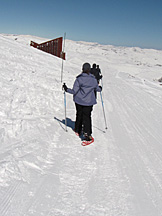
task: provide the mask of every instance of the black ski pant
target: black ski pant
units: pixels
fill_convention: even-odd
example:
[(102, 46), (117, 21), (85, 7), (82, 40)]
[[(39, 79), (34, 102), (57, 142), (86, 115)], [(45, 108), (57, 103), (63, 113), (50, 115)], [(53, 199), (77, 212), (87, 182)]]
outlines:
[(83, 132), (88, 134), (86, 135), (90, 136), (92, 133), (92, 126), (91, 117), (91, 113), (93, 109), (93, 106), (86, 106), (80, 105), (76, 103), (75, 102), (76, 110), (76, 117), (75, 128), (75, 132), (78, 132), (80, 134), (83, 128)]

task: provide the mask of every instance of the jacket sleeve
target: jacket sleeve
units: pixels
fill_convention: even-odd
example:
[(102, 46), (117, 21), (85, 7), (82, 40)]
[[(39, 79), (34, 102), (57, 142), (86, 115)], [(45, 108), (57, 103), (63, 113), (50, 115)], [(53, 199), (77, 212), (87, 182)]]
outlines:
[(76, 79), (75, 81), (72, 89), (69, 88), (68, 87), (67, 92), (74, 95), (78, 92), (80, 88), (78, 80)]
[(101, 92), (102, 91), (102, 87), (101, 89), (97, 84), (96, 90), (97, 92)]

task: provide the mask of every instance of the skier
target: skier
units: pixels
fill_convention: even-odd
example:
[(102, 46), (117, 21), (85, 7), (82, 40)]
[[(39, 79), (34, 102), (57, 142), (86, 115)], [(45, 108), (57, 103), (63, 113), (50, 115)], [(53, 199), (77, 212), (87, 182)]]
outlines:
[(99, 85), (99, 80), (102, 79), (101, 70), (100, 72), (99, 66), (98, 64), (96, 69), (96, 64), (94, 63), (92, 67), (90, 72), (92, 73), (90, 74), (93, 74), (97, 80), (97, 81)]
[[(102, 74), (101, 76), (100, 73), (99, 65), (96, 69), (96, 64), (94, 63), (91, 69), (90, 73), (93, 74), (96, 79), (98, 84), (99, 84), (99, 80), (102, 78)], [(97, 93), (95, 89), (94, 92), (94, 93), (97, 100)]]
[(91, 68), (89, 63), (84, 63), (82, 67), (82, 73), (77, 76), (72, 89), (68, 88), (65, 83), (64, 83), (63, 87), (65, 91), (71, 94), (73, 94), (73, 99), (75, 103), (76, 109), (76, 116), (75, 127), (74, 131), (78, 136), (81, 135), (82, 130), (82, 126), (83, 126), (83, 130), (84, 140), (88, 142), (93, 142), (92, 132), (91, 113), (93, 109), (93, 105), (97, 103), (95, 97), (94, 90), (100, 92), (102, 91), (102, 87), (98, 85), (97, 81), (94, 76), (90, 74), (90, 70)]
[[(98, 64), (96, 69), (98, 74), (99, 80), (102, 79), (103, 76), (101, 75), (101, 71), (99, 67), (99, 66)], [(99, 81), (98, 82), (99, 84)]]

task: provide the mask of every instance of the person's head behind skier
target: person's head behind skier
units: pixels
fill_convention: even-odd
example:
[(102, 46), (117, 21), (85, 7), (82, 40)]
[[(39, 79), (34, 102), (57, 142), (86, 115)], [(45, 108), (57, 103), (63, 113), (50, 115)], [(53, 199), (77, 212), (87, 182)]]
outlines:
[(96, 64), (94, 63), (92, 67), (92, 68), (96, 68)]

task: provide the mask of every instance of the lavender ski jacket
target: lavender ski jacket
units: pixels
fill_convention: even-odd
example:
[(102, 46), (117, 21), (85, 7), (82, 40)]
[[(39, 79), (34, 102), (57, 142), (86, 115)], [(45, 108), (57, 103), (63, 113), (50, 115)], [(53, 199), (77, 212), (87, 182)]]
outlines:
[(102, 92), (101, 91), (101, 89), (98, 85), (96, 78), (91, 74), (83, 73), (81, 73), (81, 74), (77, 76), (72, 89), (68, 88), (67, 91), (68, 93), (73, 94), (73, 98), (74, 102), (80, 105), (87, 106), (91, 106), (97, 103), (94, 91)]

